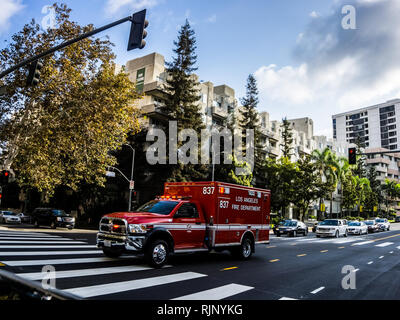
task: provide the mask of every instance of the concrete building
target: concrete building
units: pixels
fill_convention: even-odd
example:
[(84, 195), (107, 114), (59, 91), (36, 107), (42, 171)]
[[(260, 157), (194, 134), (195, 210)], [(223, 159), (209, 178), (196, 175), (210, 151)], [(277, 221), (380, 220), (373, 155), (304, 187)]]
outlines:
[(336, 141), (343, 143), (346, 142), (354, 145), (358, 138), (361, 144), (364, 148), (384, 148), (390, 150), (398, 150), (400, 138), (400, 131), (397, 129), (400, 128), (400, 99), (394, 99), (381, 104), (375, 105), (340, 114), (333, 115), (333, 136)]

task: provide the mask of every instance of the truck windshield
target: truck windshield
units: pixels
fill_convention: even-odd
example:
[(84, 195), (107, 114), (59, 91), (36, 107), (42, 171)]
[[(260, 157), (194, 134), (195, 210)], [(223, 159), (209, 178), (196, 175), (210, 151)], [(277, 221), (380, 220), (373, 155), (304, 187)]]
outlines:
[(178, 204), (178, 202), (176, 201), (163, 201), (153, 200), (138, 208), (135, 212), (145, 212), (158, 214), (165, 215), (169, 215)]

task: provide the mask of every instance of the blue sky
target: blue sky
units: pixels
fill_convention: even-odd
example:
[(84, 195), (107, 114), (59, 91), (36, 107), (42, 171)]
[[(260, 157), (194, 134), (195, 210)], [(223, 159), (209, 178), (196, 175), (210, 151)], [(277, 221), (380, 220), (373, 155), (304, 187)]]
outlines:
[[(331, 115), (397, 97), (400, 92), (400, 85), (392, 85), (400, 66), (395, 56), (386, 56), (388, 49), (399, 55), (398, 48), (392, 41), (400, 42), (399, 24), (391, 12), (399, 14), (399, 1), (393, 0), (236, 0), (99, 0), (66, 0), (66, 4), (72, 9), (72, 19), (83, 25), (91, 23), (98, 27), (147, 7), (149, 23), (147, 45), (143, 50), (126, 52), (129, 24), (119, 26), (100, 35), (108, 34), (114, 43), (118, 63), (123, 64), (128, 60), (153, 52), (158, 52), (164, 55), (167, 61), (172, 57), (173, 42), (176, 38), (179, 26), (188, 18), (197, 35), (199, 76), (201, 80), (211, 81), (215, 84), (226, 84), (236, 89), (237, 98), (244, 96), (246, 77), (253, 72), (259, 83), (261, 103), (259, 109), (270, 112), (272, 119), (293, 118), (308, 116), (315, 120), (315, 133), (332, 136)], [(0, 14), (0, 43), (3, 48), (12, 35), (33, 17), (40, 22), (45, 15), (41, 12), (44, 5), (51, 5), (54, 1), (38, 0), (0, 0), (0, 8), (4, 8)], [(353, 4), (357, 10), (357, 30), (341, 31), (341, 8), (346, 4)], [(377, 51), (372, 49), (378, 44), (383, 47)], [(370, 79), (378, 77), (380, 82)]]

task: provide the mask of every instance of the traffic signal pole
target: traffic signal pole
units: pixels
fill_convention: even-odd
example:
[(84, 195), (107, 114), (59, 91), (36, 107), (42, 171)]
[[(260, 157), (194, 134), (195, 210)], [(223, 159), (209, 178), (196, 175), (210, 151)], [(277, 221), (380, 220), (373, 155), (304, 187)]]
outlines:
[(71, 45), (82, 40), (92, 36), (106, 30), (114, 27), (123, 23), (130, 21), (134, 24), (135, 20), (134, 18), (137, 13), (109, 24), (86, 33), (80, 36), (65, 42), (33, 57), (26, 59), (18, 64), (0, 73), (0, 79), (14, 71), (20, 68), (30, 64), (35, 61), (51, 54), (55, 52)]

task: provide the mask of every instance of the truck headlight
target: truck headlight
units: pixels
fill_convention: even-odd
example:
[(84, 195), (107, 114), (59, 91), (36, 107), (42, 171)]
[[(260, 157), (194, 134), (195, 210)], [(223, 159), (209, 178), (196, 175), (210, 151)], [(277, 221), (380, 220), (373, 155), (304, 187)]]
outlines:
[(57, 221), (60, 222), (62, 221), (62, 218), (61, 217), (57, 217)]
[(128, 227), (129, 233), (146, 233), (147, 231), (147, 227), (145, 225), (141, 225), (131, 224)]

